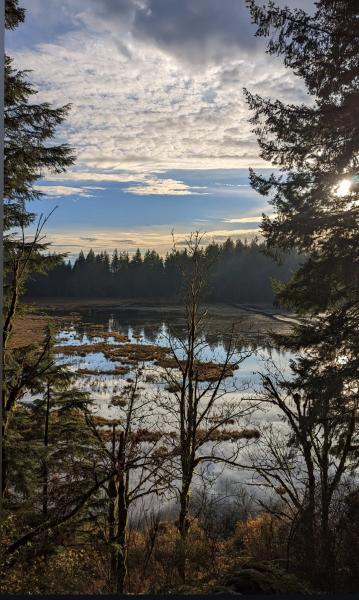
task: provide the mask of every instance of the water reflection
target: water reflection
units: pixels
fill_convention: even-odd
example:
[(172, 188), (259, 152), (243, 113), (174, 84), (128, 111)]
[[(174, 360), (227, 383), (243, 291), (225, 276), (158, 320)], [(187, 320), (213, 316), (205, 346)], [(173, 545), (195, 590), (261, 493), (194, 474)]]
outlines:
[[(169, 334), (183, 340), (186, 334), (184, 319), (177, 313), (162, 316), (155, 312), (124, 311), (87, 309), (81, 313), (82, 320), (71, 321), (58, 335), (58, 345), (93, 344), (104, 340), (100, 332), (122, 334), (132, 343), (168, 346)], [(235, 350), (237, 354), (250, 350), (250, 354), (226, 382), (229, 392), (226, 396), (226, 401), (235, 402), (259, 389), (260, 385), (260, 371), (263, 371), (268, 360), (273, 360), (284, 374), (288, 374), (290, 355), (276, 348), (270, 343), (268, 333), (259, 330), (260, 323), (256, 329), (255, 319), (252, 319), (251, 329), (246, 328), (241, 321), (237, 322), (237, 339)], [(113, 374), (94, 374), (82, 375), (77, 384), (85, 391), (89, 392), (94, 404), (94, 412), (104, 418), (118, 418), (118, 409), (111, 402), (113, 396), (120, 394), (126, 384), (126, 380), (133, 378), (136, 365), (131, 365), (126, 375), (120, 375), (114, 371), (116, 365), (121, 363), (120, 358), (116, 364), (99, 351), (93, 351), (82, 356), (58, 354), (58, 362), (69, 364), (72, 370), (85, 369), (103, 371), (113, 370)], [(203, 332), (203, 347), (200, 358), (204, 361), (223, 362), (229, 348), (232, 323), (230, 319), (211, 319)], [(220, 486), (223, 479), (233, 478), (233, 483), (247, 483), (251, 475), (247, 470), (234, 471), (214, 463), (207, 467), (212, 476), (218, 479), (215, 486)], [(251, 415), (249, 426), (258, 426), (262, 423), (276, 423), (279, 428), (283, 427), (282, 419), (275, 408), (267, 406)], [(159, 384), (151, 382), (151, 378), (160, 372), (160, 368), (149, 360), (143, 375), (143, 388), (147, 394), (157, 389)], [(119, 344), (115, 337), (105, 338), (108, 344)], [(230, 451), (230, 442), (223, 442), (223, 452)], [(153, 423), (158, 425), (158, 415), (153, 413)], [(165, 390), (164, 382), (161, 389)], [(152, 425), (151, 419), (148, 426)]]
[[(65, 331), (60, 332), (58, 339), (59, 344), (89, 344), (103, 341), (100, 332), (121, 334), (127, 338), (130, 343), (157, 345), (164, 347), (169, 346), (169, 336), (176, 336), (178, 340), (184, 340), (186, 333), (184, 318), (178, 313), (168, 314), (164, 317), (157, 313), (124, 310), (118, 311), (88, 308), (81, 313), (82, 320), (72, 322), (71, 326)], [(260, 380), (259, 372), (263, 369), (268, 360), (274, 361), (280, 368), (284, 375), (289, 373), (289, 353), (283, 352), (273, 346), (270, 342), (268, 333), (255, 329), (255, 321), (250, 322), (252, 326), (249, 331), (237, 319), (237, 335), (234, 347), (236, 354), (235, 358), (244, 352), (249, 352), (249, 356), (241, 364), (229, 383), (236, 389), (242, 389), (251, 386), (255, 388)], [(199, 357), (204, 362), (223, 362), (229, 349), (231, 341), (232, 322), (228, 319), (209, 319), (203, 332), (202, 341), (203, 342)], [(81, 358), (77, 357), (66, 357), (66, 362), (83, 369), (106, 370), (113, 370), (116, 366), (100, 352), (95, 351)], [(178, 357), (183, 358), (183, 350), (178, 342)], [(113, 338), (107, 338), (107, 343), (119, 343)], [(124, 378), (132, 376), (131, 370)], [(59, 360), (65, 360), (59, 356)], [(121, 364), (120, 358), (117, 364)], [(122, 378), (117, 376), (116, 380)]]

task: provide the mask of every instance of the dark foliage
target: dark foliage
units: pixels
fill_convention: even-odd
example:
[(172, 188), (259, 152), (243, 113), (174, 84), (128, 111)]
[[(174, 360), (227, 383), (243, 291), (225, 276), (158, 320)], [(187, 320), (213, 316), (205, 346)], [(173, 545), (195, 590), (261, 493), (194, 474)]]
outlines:
[[(163, 259), (154, 251), (147, 250), (143, 257), (138, 249), (131, 259), (127, 253), (115, 250), (111, 260), (106, 252), (97, 255), (91, 250), (86, 257), (82, 251), (73, 265), (64, 262), (47, 275), (35, 275), (28, 286), (28, 295), (35, 297), (114, 297), (129, 298), (133, 297), (179, 299), (183, 285), (183, 270), (191, 263), (187, 250), (174, 250)], [(250, 243), (228, 240), (222, 244), (212, 243), (201, 251), (208, 275), (207, 300), (221, 302), (271, 302), (273, 298), (271, 279), (287, 280), (298, 266), (300, 257), (294, 252), (287, 255), (282, 265), (276, 264), (274, 260), (264, 254), (264, 244), (254, 241)]]
[[(5, 55), (4, 142), (4, 258), (3, 345), (2, 365), (3, 371), (2, 410), (2, 492), (6, 495), (7, 475), (7, 460), (6, 449), (11, 420), (18, 401), (35, 380), (45, 349), (36, 352), (32, 349), (22, 353), (14, 352), (8, 348), (8, 343), (13, 330), (15, 320), (22, 310), (21, 300), (27, 280), (32, 272), (46, 272), (62, 260), (61, 256), (46, 255), (45, 250), (49, 247), (43, 240), (42, 231), (47, 219), (41, 215), (36, 226), (36, 215), (28, 210), (28, 202), (41, 195), (33, 186), (44, 172), (62, 172), (74, 161), (73, 151), (65, 144), (55, 145), (53, 141), (57, 127), (62, 123), (70, 106), (55, 108), (48, 103), (33, 103), (37, 92), (28, 80), (28, 72), (16, 69), (11, 58)], [(17, 0), (7, 0), (5, 4), (5, 25), (8, 30), (14, 29), (24, 21), (25, 10), (19, 6)], [(25, 229), (34, 224), (35, 233), (29, 240)], [(37, 358), (33, 359), (34, 351)]]
[[(277, 338), (282, 347), (297, 352), (299, 357), (292, 364), (292, 380), (285, 382), (272, 375), (264, 376), (264, 385), (269, 401), (280, 408), (292, 431), (291, 446), (301, 454), (305, 493), (296, 512), (309, 577), (324, 589), (334, 591), (339, 575), (336, 528), (335, 498), (345, 480), (350, 480), (358, 466), (357, 442), (359, 433), (358, 428), (359, 337), (358, 172), (359, 140), (358, 130), (359, 16), (358, 3), (351, 0), (321, 0), (315, 3), (315, 12), (311, 16), (301, 9), (278, 8), (273, 1), (261, 8), (251, 0), (248, 4), (259, 36), (269, 36), (268, 53), (282, 56), (284, 64), (303, 80), (309, 97), (307, 104), (289, 105), (246, 92), (247, 100), (253, 115), (251, 120), (263, 157), (283, 172), (266, 178), (251, 171), (252, 188), (268, 198), (275, 211), (274, 219), (264, 216), (262, 228), (269, 248), (273, 253), (295, 249), (306, 257), (290, 281), (276, 288), (278, 302), (300, 313), (303, 318), (291, 335)], [(279, 467), (276, 476), (284, 471)], [(296, 563), (299, 554), (296, 546)]]

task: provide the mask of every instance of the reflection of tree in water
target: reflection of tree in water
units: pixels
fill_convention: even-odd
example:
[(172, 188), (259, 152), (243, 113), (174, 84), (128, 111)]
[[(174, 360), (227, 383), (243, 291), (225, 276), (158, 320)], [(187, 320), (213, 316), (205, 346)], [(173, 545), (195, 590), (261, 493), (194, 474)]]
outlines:
[[(114, 311), (94, 308), (79, 311), (83, 319), (73, 323), (77, 335), (82, 342), (86, 335), (90, 337), (96, 335), (96, 329), (91, 330), (91, 326), (103, 326), (104, 331), (112, 331), (121, 333), (129, 338), (133, 337), (139, 342), (146, 341), (155, 345), (160, 339), (164, 344), (169, 334), (184, 341), (186, 334), (186, 330), (183, 322), (177, 314), (157, 315), (150, 318), (137, 310)], [(209, 352), (215, 354), (219, 349), (227, 353), (229, 346), (231, 333), (228, 327), (228, 322), (224, 322), (214, 326), (210, 324), (203, 333), (203, 343), (207, 345)], [(268, 336), (251, 331), (249, 337), (246, 330), (243, 340), (239, 339), (236, 346), (236, 352), (263, 350), (271, 357), (274, 348), (277, 353), (279, 349), (274, 347)], [(101, 336), (101, 329), (97, 334)]]
[(162, 321), (158, 321), (156, 322), (152, 322), (150, 323), (146, 322), (143, 326), (143, 332), (145, 339), (149, 340), (151, 343), (155, 343), (158, 337), (161, 335), (162, 331)]
[(88, 309), (80, 313), (84, 321), (91, 324), (96, 325), (100, 324), (106, 326), (107, 326), (109, 319), (109, 315), (107, 311), (99, 311), (92, 308), (88, 308)]

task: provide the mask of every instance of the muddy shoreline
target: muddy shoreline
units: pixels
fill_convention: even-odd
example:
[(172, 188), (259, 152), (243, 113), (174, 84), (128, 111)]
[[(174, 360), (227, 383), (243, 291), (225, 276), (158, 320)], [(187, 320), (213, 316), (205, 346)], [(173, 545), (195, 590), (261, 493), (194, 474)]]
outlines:
[[(183, 311), (183, 305), (178, 303), (150, 301), (145, 302), (138, 298), (122, 300), (106, 299), (28, 298), (25, 302), (28, 312), (16, 321), (10, 347), (23, 347), (33, 343), (41, 343), (44, 337), (46, 325), (51, 324), (58, 330), (64, 322), (75, 321), (85, 322), (96, 313), (105, 317), (108, 313), (116, 313), (119, 318), (130, 315), (145, 322), (157, 321), (162, 318), (178, 325), (184, 324)], [(268, 304), (235, 305), (221, 304), (209, 304), (207, 308), (208, 312), (208, 326), (211, 331), (225, 333), (234, 325), (246, 338), (253, 340), (258, 337), (268, 336), (272, 333), (288, 334), (296, 320), (294, 315), (282, 312)]]

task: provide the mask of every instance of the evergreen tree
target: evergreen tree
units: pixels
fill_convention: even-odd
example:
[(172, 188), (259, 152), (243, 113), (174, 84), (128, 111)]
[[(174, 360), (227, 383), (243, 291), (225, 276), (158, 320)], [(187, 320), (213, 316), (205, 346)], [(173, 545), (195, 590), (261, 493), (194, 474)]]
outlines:
[(118, 253), (117, 249), (115, 249), (112, 256), (111, 265), (111, 271), (113, 274), (117, 274), (119, 269), (119, 260)]
[[(15, 515), (16, 531), (20, 532), (10, 546), (18, 544), (25, 535), (33, 535), (33, 542), (28, 550), (25, 545), (23, 560), (28, 560), (30, 551), (32, 560), (38, 554), (46, 555), (53, 553), (69, 532), (72, 539), (76, 539), (77, 533), (75, 525), (78, 510), (74, 513), (70, 529), (65, 526), (57, 529), (61, 522), (66, 523), (68, 514), (82, 500), (94, 480), (95, 496), (97, 476), (94, 472), (95, 459), (99, 450), (97, 440), (88, 424), (88, 419), (90, 400), (88, 394), (76, 388), (76, 374), (70, 371), (66, 365), (56, 365), (54, 349), (55, 339), (53, 331), (48, 327), (46, 348), (39, 365), (37, 378), (33, 382), (29, 390), (33, 398), (32, 402), (18, 399), (18, 406), (13, 418), (13, 424), (7, 437), (7, 448), (9, 452), (9, 471), (7, 479), (7, 495), (5, 507)], [(80, 520), (86, 519), (86, 511), (81, 513)]]
[[(3, 315), (3, 393), (2, 397), (3, 411), (3, 472), (2, 491), (6, 488), (7, 463), (5, 450), (6, 438), (10, 417), (15, 407), (18, 396), (35, 377), (37, 363), (29, 359), (32, 369), (28, 368), (24, 351), (19, 355), (7, 349), (15, 318), (21, 309), (20, 301), (30, 274), (34, 272), (46, 272), (62, 258), (43, 253), (49, 246), (43, 242), (42, 231), (47, 219), (40, 217), (32, 240), (28, 241), (25, 235), (25, 229), (36, 222), (36, 215), (28, 210), (27, 202), (42, 195), (33, 187), (36, 180), (40, 178), (44, 171), (60, 173), (74, 161), (72, 150), (66, 145), (51, 145), (50, 141), (54, 137), (57, 126), (61, 124), (69, 110), (69, 106), (54, 108), (48, 103), (37, 104), (31, 101), (37, 90), (27, 81), (28, 72), (14, 69), (12, 59), (5, 56), (5, 73), (4, 125), (5, 129), (4, 150), (4, 288)], [(5, 25), (8, 30), (16, 28), (24, 20), (25, 12), (18, 4), (17, 0), (6, 0), (5, 11)]]
[[(47, 274), (35, 274), (27, 285), (29, 297), (47, 296), (100, 297), (126, 298), (137, 295), (138, 297), (172, 299), (177, 298), (181, 288), (183, 267), (188, 261), (187, 249), (172, 251), (164, 260), (153, 250), (146, 250), (143, 260), (130, 261), (127, 252), (114, 252), (111, 263), (106, 251), (99, 254), (90, 251), (88, 260), (82, 250), (73, 265), (63, 262)], [(273, 301), (273, 292), (271, 288), (271, 278), (276, 277), (286, 281), (299, 262), (299, 256), (294, 252), (282, 255), (281, 264), (277, 264), (271, 257), (265, 255), (263, 242), (254, 241), (246, 245), (241, 242), (220, 244), (212, 243), (204, 251), (204, 259), (208, 268), (208, 287), (206, 291), (207, 301), (232, 302), (246, 302), (267, 303)], [(226, 252), (230, 244), (231, 249), (230, 253)]]
[[(265, 99), (246, 91), (248, 103), (253, 112), (252, 122), (261, 150), (261, 156), (281, 170), (282, 175), (266, 178), (251, 171), (250, 175), (252, 187), (269, 198), (275, 212), (274, 219), (264, 216), (262, 228), (270, 251), (295, 249), (307, 257), (289, 282), (276, 287), (278, 302), (297, 311), (302, 317), (302, 323), (295, 328), (293, 335), (278, 339), (283, 347), (305, 353), (293, 365), (292, 399), (307, 416), (307, 435), (317, 427), (321, 429), (321, 441), (329, 447), (338, 446), (339, 473), (323, 466), (327, 483), (314, 471), (302, 511), (307, 520), (308, 556), (314, 580), (321, 574), (322, 587), (334, 586), (335, 564), (333, 546), (334, 541), (330, 531), (332, 502), (341, 480), (353, 465), (350, 450), (357, 434), (359, 323), (359, 235), (358, 222), (359, 210), (357, 176), (359, 143), (358, 126), (358, 58), (359, 24), (357, 3), (351, 0), (318, 0), (313, 16), (300, 9), (279, 8), (272, 2), (262, 9), (253, 0), (248, 2), (253, 20), (258, 25), (257, 36), (271, 36), (268, 53), (282, 56), (285, 65), (304, 81), (311, 103), (296, 105)], [(306, 453), (316, 452), (309, 440), (304, 444)], [(315, 493), (320, 493), (321, 501), (317, 502)], [(301, 446), (301, 440), (296, 433), (294, 437)], [(282, 385), (272, 393), (281, 393)]]

